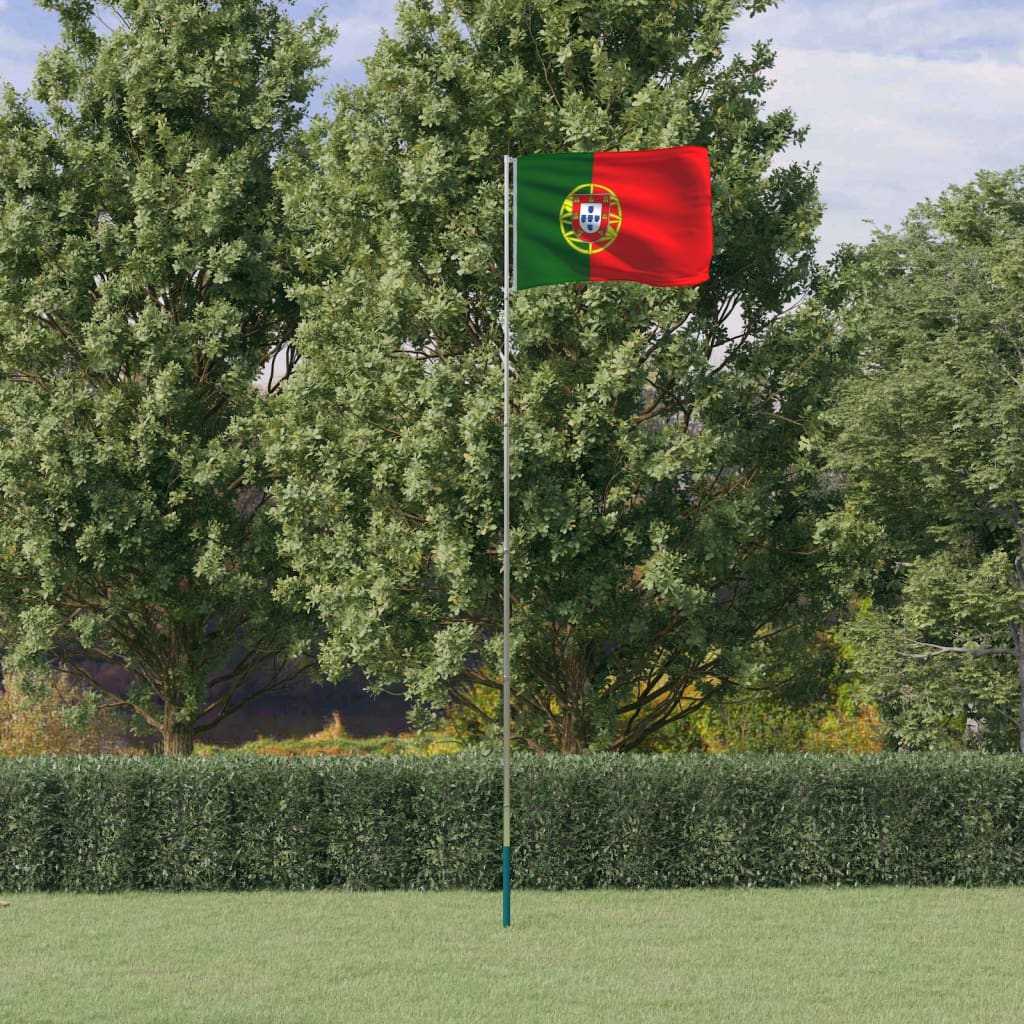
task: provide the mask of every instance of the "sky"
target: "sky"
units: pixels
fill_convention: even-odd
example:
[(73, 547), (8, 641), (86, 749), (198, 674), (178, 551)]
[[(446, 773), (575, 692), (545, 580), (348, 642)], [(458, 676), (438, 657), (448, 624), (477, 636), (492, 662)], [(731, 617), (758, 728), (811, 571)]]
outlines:
[[(912, 205), (938, 196), (949, 184), (967, 184), (979, 170), (1001, 171), (1024, 164), (1024, 2), (1020, 0), (783, 0), (778, 7), (734, 24), (728, 48), (744, 51), (757, 39), (770, 40), (776, 53), (775, 85), (766, 98), (768, 109), (790, 107), (811, 131), (804, 145), (787, 156), (819, 165), (819, 185), (826, 208), (819, 235), (818, 256), (825, 259), (841, 242), (868, 242), (874, 228), (897, 227)], [(360, 81), (362, 62), (394, 20), (392, 0), (337, 0), (322, 4), (340, 35), (331, 55), (326, 85)], [(25, 0), (0, 0), (0, 76), (20, 90), (29, 88), (36, 55), (58, 39), (57, 17)], [(321, 5), (314, 0), (297, 0), (293, 9), (300, 18)]]

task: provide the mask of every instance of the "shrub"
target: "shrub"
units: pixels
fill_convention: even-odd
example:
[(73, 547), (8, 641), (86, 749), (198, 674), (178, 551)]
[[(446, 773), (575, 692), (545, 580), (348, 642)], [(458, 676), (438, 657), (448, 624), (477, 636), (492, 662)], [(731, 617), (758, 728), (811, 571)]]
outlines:
[[(933, 884), (998, 885), (1024, 883), (1024, 757), (969, 754), (869, 755), (630, 756), (603, 754), (578, 757), (519, 755), (513, 761), (513, 852), (515, 885), (539, 888)], [(280, 888), (493, 888), (500, 884), (501, 763), (491, 754), (433, 757), (282, 758), (227, 755), (198, 758), (41, 757), (0, 760), (0, 890), (227, 889)]]
[(4, 690), (0, 694), (0, 755), (19, 756), (44, 753), (67, 754), (103, 753), (114, 750), (117, 744), (118, 731), (115, 723), (106, 713), (96, 711), (95, 695), (86, 695), (58, 672), (49, 673), (34, 685), (9, 669), (3, 675)]

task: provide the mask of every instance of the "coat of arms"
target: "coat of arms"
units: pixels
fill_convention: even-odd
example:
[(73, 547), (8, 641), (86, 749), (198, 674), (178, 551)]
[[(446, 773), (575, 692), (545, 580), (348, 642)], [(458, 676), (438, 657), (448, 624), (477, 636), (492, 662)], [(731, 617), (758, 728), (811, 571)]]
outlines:
[(622, 221), (622, 212), (618, 199), (611, 189), (596, 183), (585, 183), (574, 189), (563, 202), (560, 212), (560, 225), (563, 238), (575, 251), (589, 255), (603, 251), (610, 246), (618, 235)]

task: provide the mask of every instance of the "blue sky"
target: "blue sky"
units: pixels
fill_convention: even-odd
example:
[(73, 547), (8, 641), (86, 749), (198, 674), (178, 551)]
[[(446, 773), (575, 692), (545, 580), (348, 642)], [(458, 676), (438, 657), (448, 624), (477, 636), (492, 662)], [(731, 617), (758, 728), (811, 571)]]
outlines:
[[(937, 196), (949, 183), (967, 183), (978, 169), (1004, 170), (1024, 163), (1024, 4), (1019, 0), (784, 0), (778, 8), (735, 24), (729, 45), (745, 50), (756, 39), (771, 39), (777, 54), (775, 85), (767, 100), (770, 107), (790, 106), (811, 130), (806, 144), (794, 156), (820, 165), (820, 185), (826, 207), (818, 254), (825, 257), (840, 241), (864, 242), (870, 237), (871, 224), (896, 226), (914, 203)], [(0, 0), (0, 76), (22, 90), (28, 87), (37, 53), (57, 39), (57, 17), (25, 0)], [(346, 0), (324, 4), (339, 33), (329, 71), (330, 83), (361, 78), (360, 59), (371, 52), (380, 32), (392, 25), (392, 0)], [(298, 0), (293, 10), (301, 17), (318, 5), (313, 0)]]

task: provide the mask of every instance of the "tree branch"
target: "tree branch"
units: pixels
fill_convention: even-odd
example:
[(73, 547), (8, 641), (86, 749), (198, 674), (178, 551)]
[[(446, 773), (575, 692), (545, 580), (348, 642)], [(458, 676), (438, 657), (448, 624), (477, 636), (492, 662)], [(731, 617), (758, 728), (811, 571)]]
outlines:
[(997, 655), (1015, 655), (1014, 649), (1009, 647), (994, 647), (988, 648), (939, 645), (920, 641), (912, 641), (913, 645), (929, 649), (925, 652), (916, 654), (902, 651), (898, 653), (903, 657), (918, 660), (922, 660), (945, 656), (967, 657), (976, 658)]

